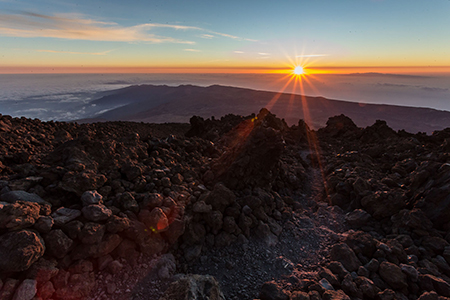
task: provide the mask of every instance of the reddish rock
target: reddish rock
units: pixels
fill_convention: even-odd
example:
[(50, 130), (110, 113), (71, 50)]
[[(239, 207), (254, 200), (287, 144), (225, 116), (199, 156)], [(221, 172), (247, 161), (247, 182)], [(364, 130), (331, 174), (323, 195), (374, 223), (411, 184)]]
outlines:
[(11, 300), (14, 294), (16, 289), (20, 283), (20, 281), (16, 279), (10, 278), (9, 278), (4, 282), (3, 287), (0, 291), (0, 299), (5, 300)]

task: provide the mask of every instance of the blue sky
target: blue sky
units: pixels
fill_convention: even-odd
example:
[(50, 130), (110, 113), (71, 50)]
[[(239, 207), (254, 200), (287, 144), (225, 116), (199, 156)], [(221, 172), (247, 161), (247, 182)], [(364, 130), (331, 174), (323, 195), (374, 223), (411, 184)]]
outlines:
[(182, 67), (195, 68), (254, 68), (276, 68), (292, 64), (306, 64), (319, 67), (427, 66), (450, 66), (450, 0), (412, 1), (365, 0), (317, 1), (175, 1), (171, 0), (151, 1), (138, 0), (124, 1), (56, 1), (0, 0), (0, 73), (2, 68), (54, 67), (147, 68)]

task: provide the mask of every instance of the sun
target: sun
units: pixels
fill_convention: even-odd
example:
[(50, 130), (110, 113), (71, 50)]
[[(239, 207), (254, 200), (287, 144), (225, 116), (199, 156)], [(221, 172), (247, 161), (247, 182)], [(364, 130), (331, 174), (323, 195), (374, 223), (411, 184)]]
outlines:
[(300, 75), (304, 74), (304, 70), (302, 66), (296, 66), (293, 71), (295, 73), (293, 74)]

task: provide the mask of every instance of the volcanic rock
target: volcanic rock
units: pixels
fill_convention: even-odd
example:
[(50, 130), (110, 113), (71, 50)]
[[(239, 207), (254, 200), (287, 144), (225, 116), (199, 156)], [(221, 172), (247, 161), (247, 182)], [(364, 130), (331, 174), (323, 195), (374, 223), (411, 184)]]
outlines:
[(25, 279), (19, 286), (16, 291), (14, 295), (13, 300), (31, 300), (35, 295), (37, 291), (37, 284), (36, 280), (30, 279)]
[(40, 204), (48, 204), (48, 202), (44, 201), (41, 197), (35, 194), (26, 192), (26, 191), (17, 190), (15, 191), (11, 191), (0, 195), (0, 200), (5, 202), (12, 203), (19, 201), (30, 202), (32, 202)]
[(215, 278), (211, 276), (207, 275), (184, 275), (170, 285), (164, 294), (159, 300), (192, 300), (199, 299), (220, 300), (224, 300), (225, 298), (220, 290), (219, 284)]
[(108, 219), (112, 214), (112, 211), (105, 206), (103, 205), (96, 204), (92, 204), (90, 205), (84, 206), (82, 210), (81, 211), (83, 215), (87, 220), (95, 222), (104, 221)]
[(0, 268), (1, 272), (18, 272), (26, 270), (44, 254), (45, 250), (45, 244), (42, 238), (36, 233), (26, 230), (21, 230), (7, 233), (1, 236), (0, 237), (0, 257), (3, 257), (0, 261)]
[(361, 263), (353, 251), (347, 244), (343, 243), (339, 243), (339, 244), (334, 245), (331, 250), (330, 255), (331, 260), (341, 262), (344, 267), (349, 271), (355, 271), (360, 267)]
[(280, 287), (278, 286), (276, 282), (267, 282), (262, 285), (259, 297), (262, 300), (288, 300), (289, 298), (288, 294)]
[(45, 240), (47, 248), (47, 253), (57, 258), (62, 258), (67, 254), (73, 243), (73, 239), (72, 241), (63, 231), (59, 229), (56, 229), (51, 231), (46, 235), (44, 240)]
[(20, 201), (5, 205), (0, 209), (0, 229), (5, 229), (14, 230), (23, 229), (32, 226), (35, 222), (39, 215), (40, 208), (39, 204), (31, 202)]
[(101, 194), (96, 191), (85, 191), (81, 196), (81, 200), (83, 204), (83, 206), (87, 206), (93, 204), (101, 204), (103, 198)]
[(81, 212), (79, 210), (66, 208), (65, 207), (61, 207), (52, 213), (53, 220), (56, 226), (62, 226), (67, 223), (81, 216)]
[(380, 273), (381, 278), (393, 288), (396, 289), (400, 289), (404, 288), (408, 286), (407, 284), (406, 275), (402, 272), (401, 268), (396, 265), (392, 263), (388, 262), (385, 261), (380, 264), (379, 275)]

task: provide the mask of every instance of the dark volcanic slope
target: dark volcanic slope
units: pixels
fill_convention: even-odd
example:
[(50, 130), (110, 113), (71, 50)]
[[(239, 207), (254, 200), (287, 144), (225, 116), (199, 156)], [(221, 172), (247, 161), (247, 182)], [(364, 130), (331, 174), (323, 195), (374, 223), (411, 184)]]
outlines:
[(298, 119), (305, 119), (312, 128), (319, 128), (325, 125), (327, 119), (332, 116), (342, 114), (349, 116), (359, 126), (369, 126), (379, 119), (386, 120), (389, 126), (396, 130), (404, 129), (409, 132), (425, 132), (430, 133), (435, 130), (440, 130), (450, 125), (450, 112), (424, 108), (418, 108), (388, 105), (366, 104), (327, 99), (322, 97), (311, 97), (282, 93), (278, 93), (215, 85), (207, 87), (184, 85), (178, 87), (143, 85), (126, 88), (95, 101), (94, 103), (100, 106), (121, 106), (97, 116), (97, 119), (153, 122), (157, 123), (172, 122), (187, 122), (192, 115), (198, 115), (204, 117), (214, 116), (218, 117), (231, 113), (243, 115), (247, 115), (265, 106), (290, 124), (295, 124)]

